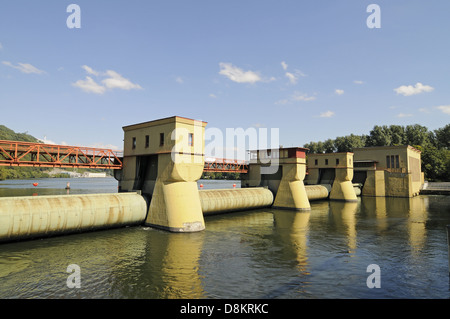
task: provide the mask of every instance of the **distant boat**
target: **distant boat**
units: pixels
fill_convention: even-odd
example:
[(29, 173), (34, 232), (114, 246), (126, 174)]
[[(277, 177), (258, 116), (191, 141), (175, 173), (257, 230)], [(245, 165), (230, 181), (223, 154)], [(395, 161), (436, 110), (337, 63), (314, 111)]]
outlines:
[(33, 183), (32, 185), (36, 187), (37, 185), (38, 187), (38, 183)]

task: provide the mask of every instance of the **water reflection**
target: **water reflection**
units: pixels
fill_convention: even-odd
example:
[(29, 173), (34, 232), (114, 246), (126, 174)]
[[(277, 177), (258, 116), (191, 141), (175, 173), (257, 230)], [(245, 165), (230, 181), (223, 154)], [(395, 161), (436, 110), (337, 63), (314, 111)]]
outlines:
[(310, 229), (309, 224), (311, 212), (295, 212), (284, 210), (272, 210), (274, 215), (275, 227), (274, 231), (279, 233), (279, 235), (285, 244), (286, 249), (291, 249), (297, 263), (297, 269), (301, 275), (308, 275), (308, 236)]
[(408, 235), (408, 241), (411, 251), (415, 254), (419, 252), (423, 249), (426, 242), (426, 223), (428, 219), (428, 197), (418, 196), (419, 197), (407, 198), (364, 197), (362, 200), (362, 212), (371, 218), (376, 218), (376, 226), (379, 233), (380, 234), (402, 226), (406, 223), (406, 232), (402, 231), (399, 235), (400, 237), (402, 232)]
[[(147, 229), (150, 233), (146, 241), (146, 248), (145, 265), (139, 277), (140, 280), (139, 285), (141, 288), (153, 291), (153, 297), (166, 299), (173, 298), (204, 298), (201, 279), (199, 275), (199, 259), (202, 251), (204, 239), (204, 233), (176, 234), (170, 234), (156, 230)], [(137, 295), (141, 295), (144, 290)]]
[(329, 203), (330, 213), (337, 228), (345, 235), (347, 240), (348, 252), (352, 255), (354, 255), (357, 247), (357, 236), (356, 225), (357, 221), (355, 215), (358, 208), (359, 202), (354, 202), (330, 201)]

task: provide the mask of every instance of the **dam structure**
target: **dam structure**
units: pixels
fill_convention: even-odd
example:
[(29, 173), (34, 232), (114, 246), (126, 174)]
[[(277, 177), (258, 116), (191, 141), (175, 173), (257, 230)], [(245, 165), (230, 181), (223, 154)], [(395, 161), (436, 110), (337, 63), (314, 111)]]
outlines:
[[(118, 182), (118, 193), (108, 194), (6, 197), (0, 199), (0, 242), (14, 241), (135, 225), (142, 225), (177, 233), (196, 232), (205, 230), (205, 216), (262, 208), (271, 208), (298, 211), (310, 211), (311, 201), (328, 200), (355, 202), (358, 196), (416, 196), (423, 176), (420, 170), (420, 153), (408, 146), (389, 151), (387, 168), (370, 166), (380, 162), (387, 150), (358, 150), (352, 153), (309, 154), (307, 148), (295, 147), (248, 151), (251, 159), (246, 163), (234, 160), (205, 161), (205, 122), (177, 116), (162, 119), (124, 126), (124, 147), (121, 156), (109, 150), (95, 150), (83, 151), (76, 147), (47, 147), (21, 144), (9, 141), (0, 141), (0, 164), (9, 166), (84, 167), (94, 166), (98, 168), (113, 169), (115, 178)], [(199, 188), (197, 183), (204, 171), (240, 172), (242, 188), (204, 190)], [(354, 172), (354, 162), (369, 166), (358, 166), (358, 174)], [(413, 166), (413, 170), (397, 166), (407, 163)], [(377, 160), (369, 160), (376, 154)]]

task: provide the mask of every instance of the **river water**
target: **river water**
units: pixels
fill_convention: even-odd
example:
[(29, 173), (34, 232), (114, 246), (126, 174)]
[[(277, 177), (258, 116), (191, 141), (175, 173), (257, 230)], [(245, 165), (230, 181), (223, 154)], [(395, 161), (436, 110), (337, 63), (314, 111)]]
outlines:
[[(395, 298), (446, 299), (450, 298), (447, 237), (445, 226), (450, 223), (450, 196), (424, 195), (410, 199), (363, 197), (356, 203), (322, 201), (312, 202), (310, 212), (298, 212), (270, 209), (263, 209), (205, 217), (206, 230), (196, 233), (176, 234), (141, 226), (131, 227), (5, 244), (0, 244), (0, 298), (118, 298), (122, 299), (213, 298), (225, 299), (266, 298), (292, 299), (301, 298)], [(70, 182), (70, 194), (117, 192), (117, 182), (111, 178), (70, 179), (14, 180), (0, 182), (0, 196), (67, 195), (66, 184)], [(68, 288), (68, 265), (78, 265), (80, 274), (80, 288)], [(198, 181), (205, 188), (231, 188), (236, 181), (204, 181)], [(369, 288), (370, 283), (380, 283), (379, 287)], [(380, 267), (374, 271), (368, 265)]]

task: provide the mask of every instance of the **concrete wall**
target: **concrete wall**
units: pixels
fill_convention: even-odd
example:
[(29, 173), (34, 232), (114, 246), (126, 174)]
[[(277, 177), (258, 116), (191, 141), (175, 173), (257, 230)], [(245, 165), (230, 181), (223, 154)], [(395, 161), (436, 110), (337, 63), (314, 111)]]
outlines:
[(119, 181), (119, 188), (120, 192), (142, 191), (142, 195), (150, 202), (145, 224), (177, 232), (185, 232), (196, 231), (204, 229), (204, 221), (196, 182), (202, 175), (204, 164), (204, 138), (206, 122), (198, 121), (176, 116), (167, 118), (123, 127), (124, 133), (124, 149), (123, 168), (121, 173), (117, 174)]
[(329, 198), (333, 200), (354, 201), (358, 200), (352, 183), (353, 175), (353, 153), (347, 152), (343, 152), (341, 153), (333, 153), (307, 154), (307, 160), (308, 174), (305, 180), (305, 184), (309, 185), (322, 184), (327, 184), (332, 185)]
[[(412, 197), (418, 195), (423, 182), (423, 174), (421, 171), (421, 152), (410, 146), (407, 145), (403, 146), (373, 147), (354, 149), (355, 170), (363, 170), (367, 171), (367, 177), (364, 183), (364, 187), (362, 191), (362, 195), (369, 196), (408, 197)], [(358, 167), (358, 163), (363, 161), (373, 162), (373, 166), (369, 167)]]

